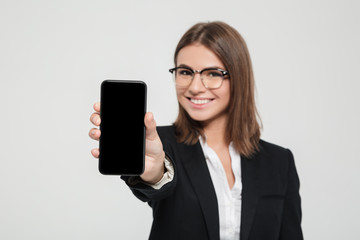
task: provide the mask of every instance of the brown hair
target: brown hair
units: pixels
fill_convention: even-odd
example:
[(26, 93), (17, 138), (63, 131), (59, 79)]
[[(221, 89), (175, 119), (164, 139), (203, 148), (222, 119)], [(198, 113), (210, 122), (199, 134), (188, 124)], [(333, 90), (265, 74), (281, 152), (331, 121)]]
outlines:
[[(250, 157), (259, 149), (260, 130), (259, 117), (256, 107), (254, 94), (255, 88), (252, 66), (250, 56), (245, 42), (241, 35), (233, 28), (224, 22), (210, 22), (208, 23), (199, 23), (190, 28), (181, 38), (176, 48), (174, 56), (175, 67), (176, 66), (178, 53), (183, 48), (191, 44), (198, 43), (203, 45), (213, 51), (220, 59), (229, 73), (230, 81), (230, 100), (228, 108), (229, 116), (226, 132), (226, 140), (229, 144), (232, 141), (236, 150), (243, 156)], [(204, 136), (201, 123), (192, 119), (179, 103), (179, 111), (177, 119), (174, 123), (176, 134), (178, 141), (191, 145), (197, 143), (200, 134), (203, 138)]]

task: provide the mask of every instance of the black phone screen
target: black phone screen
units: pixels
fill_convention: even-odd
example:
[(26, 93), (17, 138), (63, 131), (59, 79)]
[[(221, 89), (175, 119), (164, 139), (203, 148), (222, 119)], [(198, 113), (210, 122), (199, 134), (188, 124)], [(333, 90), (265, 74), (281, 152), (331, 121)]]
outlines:
[(101, 121), (100, 126), (101, 133), (99, 147), (100, 151), (99, 160), (99, 170), (102, 174), (111, 175), (139, 175), (143, 173), (144, 169), (145, 143), (145, 131), (144, 118), (146, 111), (146, 83), (139, 81), (109, 80), (105, 80), (101, 85), (100, 110)]

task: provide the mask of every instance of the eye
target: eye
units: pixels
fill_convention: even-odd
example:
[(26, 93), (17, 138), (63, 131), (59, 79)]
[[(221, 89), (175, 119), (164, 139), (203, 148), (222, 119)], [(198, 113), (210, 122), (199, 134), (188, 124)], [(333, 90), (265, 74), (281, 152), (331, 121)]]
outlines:
[(205, 74), (207, 74), (205, 75), (212, 78), (221, 77), (224, 75), (219, 71), (217, 70), (207, 70)]
[(193, 74), (192, 71), (188, 70), (190, 69), (183, 68), (179, 68), (177, 71), (178, 76), (179, 75), (186, 76), (191, 76)]

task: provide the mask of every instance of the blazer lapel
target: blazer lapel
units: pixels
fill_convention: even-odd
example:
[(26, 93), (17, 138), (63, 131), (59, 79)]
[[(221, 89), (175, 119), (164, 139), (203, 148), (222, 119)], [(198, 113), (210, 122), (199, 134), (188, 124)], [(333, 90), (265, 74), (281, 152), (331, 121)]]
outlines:
[(184, 167), (186, 171), (199, 200), (205, 220), (210, 240), (219, 240), (219, 222), (218, 207), (216, 195), (215, 190), (213, 186), (210, 174), (207, 166), (206, 161), (199, 142), (194, 145), (184, 145), (184, 156), (183, 161)]
[[(215, 190), (213, 186), (210, 174), (199, 142), (194, 145), (184, 145), (184, 157), (182, 160), (186, 171), (199, 200), (204, 216), (210, 240), (219, 240), (219, 224), (218, 205)], [(241, 155), (242, 197), (241, 222), (240, 240), (248, 240), (253, 222), (259, 197), (257, 191), (259, 178), (258, 169), (259, 171), (258, 163), (259, 153), (250, 159)]]
[(257, 162), (258, 153), (251, 159), (241, 156), (241, 161), (242, 183), (242, 202), (241, 217), (241, 221), (240, 240), (247, 240), (249, 236), (252, 225), (254, 218), (255, 213), (258, 200), (257, 188), (258, 184), (258, 175), (257, 169), (258, 160)]

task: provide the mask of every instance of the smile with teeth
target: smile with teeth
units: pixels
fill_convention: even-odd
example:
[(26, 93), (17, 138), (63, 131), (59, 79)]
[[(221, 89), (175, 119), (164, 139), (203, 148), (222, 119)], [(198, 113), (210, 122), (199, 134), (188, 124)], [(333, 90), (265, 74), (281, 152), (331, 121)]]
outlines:
[(213, 100), (211, 99), (197, 99), (189, 98), (189, 99), (192, 103), (200, 105), (203, 104), (209, 103), (209, 102)]

